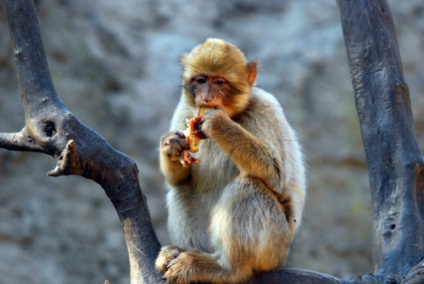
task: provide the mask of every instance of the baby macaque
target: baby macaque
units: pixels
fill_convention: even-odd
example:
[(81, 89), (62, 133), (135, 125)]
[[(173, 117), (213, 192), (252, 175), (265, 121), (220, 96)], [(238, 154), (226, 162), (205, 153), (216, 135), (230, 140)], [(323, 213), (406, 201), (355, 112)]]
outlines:
[[(171, 131), (162, 135), (160, 142), (160, 165), (168, 186), (167, 203), (169, 211), (168, 226), (171, 240), (175, 246), (163, 247), (156, 261), (156, 267), (169, 283), (207, 282), (212, 283), (236, 283), (247, 279), (255, 273), (272, 270), (282, 265), (287, 258), (292, 240), (300, 224), (306, 195), (305, 172), (300, 145), (294, 131), (287, 121), (282, 108), (272, 95), (254, 86), (257, 73), (257, 62), (248, 62), (244, 54), (234, 45), (219, 39), (208, 39), (205, 43), (198, 46), (182, 57), (183, 73), (183, 84), (182, 95), (171, 122)], [(183, 133), (188, 119), (198, 116), (199, 109), (207, 109), (195, 124), (200, 141), (196, 153), (190, 153), (197, 162), (184, 165), (181, 160), (190, 148)]]

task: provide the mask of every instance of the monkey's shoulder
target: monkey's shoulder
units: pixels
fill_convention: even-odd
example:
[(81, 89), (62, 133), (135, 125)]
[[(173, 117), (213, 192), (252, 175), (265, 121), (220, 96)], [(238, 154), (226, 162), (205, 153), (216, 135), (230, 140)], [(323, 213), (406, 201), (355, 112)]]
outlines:
[(280, 115), (282, 112), (282, 108), (275, 96), (268, 92), (255, 86), (252, 90), (251, 95), (248, 106), (246, 112), (262, 113), (266, 113), (272, 116)]
[(253, 132), (259, 131), (259, 133), (278, 130), (274, 132), (277, 134), (288, 125), (283, 109), (277, 99), (271, 94), (259, 88), (253, 88), (249, 102), (245, 110), (237, 117), (234, 120), (248, 130), (255, 131)]

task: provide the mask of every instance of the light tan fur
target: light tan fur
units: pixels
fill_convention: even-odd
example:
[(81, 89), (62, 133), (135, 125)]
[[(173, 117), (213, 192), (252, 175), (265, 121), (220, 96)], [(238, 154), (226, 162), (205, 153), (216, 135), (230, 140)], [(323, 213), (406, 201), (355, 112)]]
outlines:
[[(173, 246), (163, 247), (156, 262), (156, 267), (170, 283), (210, 282), (215, 283), (235, 283), (245, 280), (256, 271), (269, 271), (283, 264), (288, 254), (291, 242), (301, 221), (306, 192), (305, 185), (305, 173), (300, 146), (294, 131), (289, 124), (280, 105), (272, 95), (253, 86), (256, 76), (256, 63), (249, 63), (241, 51), (233, 45), (218, 39), (208, 39), (205, 43), (194, 48), (191, 53), (183, 57), (183, 93), (172, 119), (170, 131), (162, 136), (160, 144), (160, 164), (168, 185), (167, 203), (169, 212), (168, 226)], [(201, 162), (185, 168), (178, 162), (172, 161), (171, 157), (180, 155), (186, 146), (181, 138), (174, 132), (184, 130), (186, 119), (196, 116), (199, 106), (190, 87), (198, 74), (212, 79), (218, 76), (224, 78), (228, 85), (216, 87), (229, 98), (219, 98), (219, 109), (207, 111), (202, 119), (201, 131), (209, 138), (200, 142), (199, 151), (195, 155)]]

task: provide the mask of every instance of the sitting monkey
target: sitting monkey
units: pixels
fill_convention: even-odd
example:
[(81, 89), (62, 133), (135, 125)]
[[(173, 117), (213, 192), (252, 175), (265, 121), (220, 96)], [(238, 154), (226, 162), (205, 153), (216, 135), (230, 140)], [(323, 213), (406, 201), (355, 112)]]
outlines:
[[(256, 62), (248, 62), (242, 52), (234, 45), (219, 39), (208, 39), (205, 43), (198, 46), (182, 57), (183, 73), (183, 84), (182, 95), (172, 119), (170, 132), (163, 134), (160, 141), (160, 165), (168, 186), (167, 203), (169, 212), (168, 225), (170, 236), (174, 246), (163, 247), (156, 261), (156, 267), (169, 283), (209, 282), (214, 283), (235, 283), (248, 279), (254, 272), (272, 270), (282, 265), (287, 257), (291, 242), (300, 224), (306, 195), (305, 182), (305, 169), (303, 163), (301, 149), (294, 131), (287, 121), (282, 108), (272, 95), (254, 86), (257, 73)], [(197, 115), (199, 108), (209, 108), (198, 122), (199, 131), (206, 139), (201, 141), (195, 157), (200, 163), (183, 166), (178, 159), (190, 148), (183, 133), (187, 119)]]

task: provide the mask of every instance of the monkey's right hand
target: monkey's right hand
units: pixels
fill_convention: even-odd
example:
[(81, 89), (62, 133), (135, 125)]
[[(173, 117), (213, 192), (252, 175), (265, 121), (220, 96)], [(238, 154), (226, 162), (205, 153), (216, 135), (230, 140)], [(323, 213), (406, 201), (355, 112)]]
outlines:
[(187, 144), (185, 135), (182, 132), (178, 131), (174, 132), (170, 131), (172, 132), (167, 132), (163, 134), (160, 140), (160, 150), (164, 153), (172, 160), (178, 161), (183, 155), (184, 150), (189, 150), (189, 145)]

